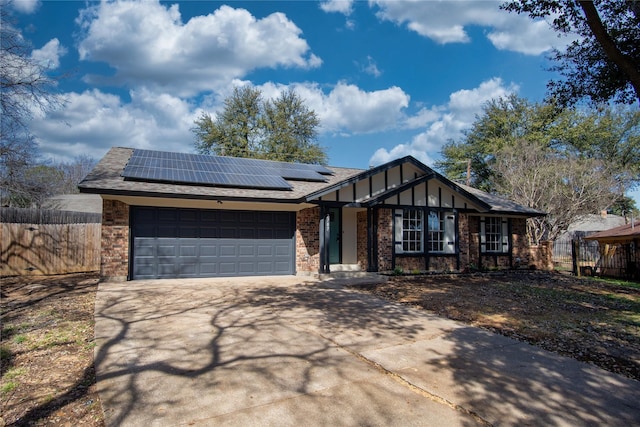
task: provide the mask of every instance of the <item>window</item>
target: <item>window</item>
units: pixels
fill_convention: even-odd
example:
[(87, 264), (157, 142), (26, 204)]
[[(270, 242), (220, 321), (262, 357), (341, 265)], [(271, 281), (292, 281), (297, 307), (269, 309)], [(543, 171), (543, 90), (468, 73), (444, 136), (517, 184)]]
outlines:
[(482, 252), (500, 253), (504, 253), (508, 252), (508, 224), (507, 219), (499, 217), (486, 217), (481, 220), (481, 244)]
[(441, 212), (435, 212), (433, 211), (429, 213), (428, 222), (428, 250), (431, 252), (444, 252), (444, 230), (445, 232), (444, 214)]
[(423, 252), (423, 211), (419, 210), (407, 210), (403, 212), (402, 225), (402, 253), (408, 253)]
[(409, 209), (403, 210), (397, 209), (395, 215), (395, 243), (396, 253), (455, 253), (455, 214), (452, 212), (446, 212), (434, 211), (426, 212), (420, 209)]

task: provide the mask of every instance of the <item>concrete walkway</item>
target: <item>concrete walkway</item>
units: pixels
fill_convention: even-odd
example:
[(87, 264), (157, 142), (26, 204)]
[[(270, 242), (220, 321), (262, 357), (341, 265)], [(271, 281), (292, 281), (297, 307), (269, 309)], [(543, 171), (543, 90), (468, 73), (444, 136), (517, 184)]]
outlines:
[(640, 424), (640, 382), (472, 327), (346, 289), (338, 283), (291, 277), (175, 280), (101, 283), (96, 301), (96, 363), (98, 387), (108, 426), (176, 426), (180, 425), (279, 426), (320, 425), (343, 426), (454, 426), (499, 425), (579, 426), (590, 425), (625, 426)]

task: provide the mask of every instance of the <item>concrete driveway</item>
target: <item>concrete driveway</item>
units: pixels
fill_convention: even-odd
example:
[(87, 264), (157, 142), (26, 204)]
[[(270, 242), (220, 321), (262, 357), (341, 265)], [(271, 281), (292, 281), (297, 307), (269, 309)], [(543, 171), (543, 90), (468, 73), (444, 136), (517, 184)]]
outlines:
[(542, 426), (613, 425), (640, 425), (640, 383), (504, 337), (347, 289), (340, 283), (293, 277), (262, 278), (170, 280), (99, 284), (96, 306), (96, 364), (98, 387), (108, 426), (250, 425), (412, 426), (537, 425)]

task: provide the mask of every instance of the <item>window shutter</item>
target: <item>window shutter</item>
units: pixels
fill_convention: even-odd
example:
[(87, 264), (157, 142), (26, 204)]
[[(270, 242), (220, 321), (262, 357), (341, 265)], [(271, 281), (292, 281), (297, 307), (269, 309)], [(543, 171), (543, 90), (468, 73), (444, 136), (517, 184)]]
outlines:
[(455, 226), (455, 214), (452, 212), (445, 213), (444, 226), (444, 247), (443, 249), (445, 253), (455, 253), (455, 237), (456, 233)]
[(502, 252), (504, 253), (508, 253), (509, 251), (509, 240), (508, 231), (509, 227), (508, 226), (508, 219), (504, 218), (502, 220)]
[(394, 213), (394, 241), (395, 253), (403, 253), (403, 209), (396, 209)]
[(486, 245), (485, 224), (485, 217), (481, 217), (480, 222), (480, 239), (481, 253), (487, 252), (486, 251)]

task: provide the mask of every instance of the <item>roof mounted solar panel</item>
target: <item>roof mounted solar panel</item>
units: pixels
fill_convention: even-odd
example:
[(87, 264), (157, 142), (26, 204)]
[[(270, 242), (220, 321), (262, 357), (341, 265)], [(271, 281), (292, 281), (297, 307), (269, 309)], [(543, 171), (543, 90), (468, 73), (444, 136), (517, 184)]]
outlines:
[(303, 164), (253, 159), (169, 152), (135, 149), (122, 174), (127, 179), (190, 184), (250, 188), (288, 190), (293, 187), (285, 180), (297, 180), (317, 182), (327, 182), (326, 175), (331, 175), (331, 171), (320, 165)]
[(247, 188), (290, 190), (291, 186), (283, 177), (266, 169), (262, 172), (257, 170), (249, 171), (239, 165), (223, 161), (209, 161), (212, 156), (184, 154), (135, 149), (132, 155), (121, 175), (126, 179), (189, 184)]

